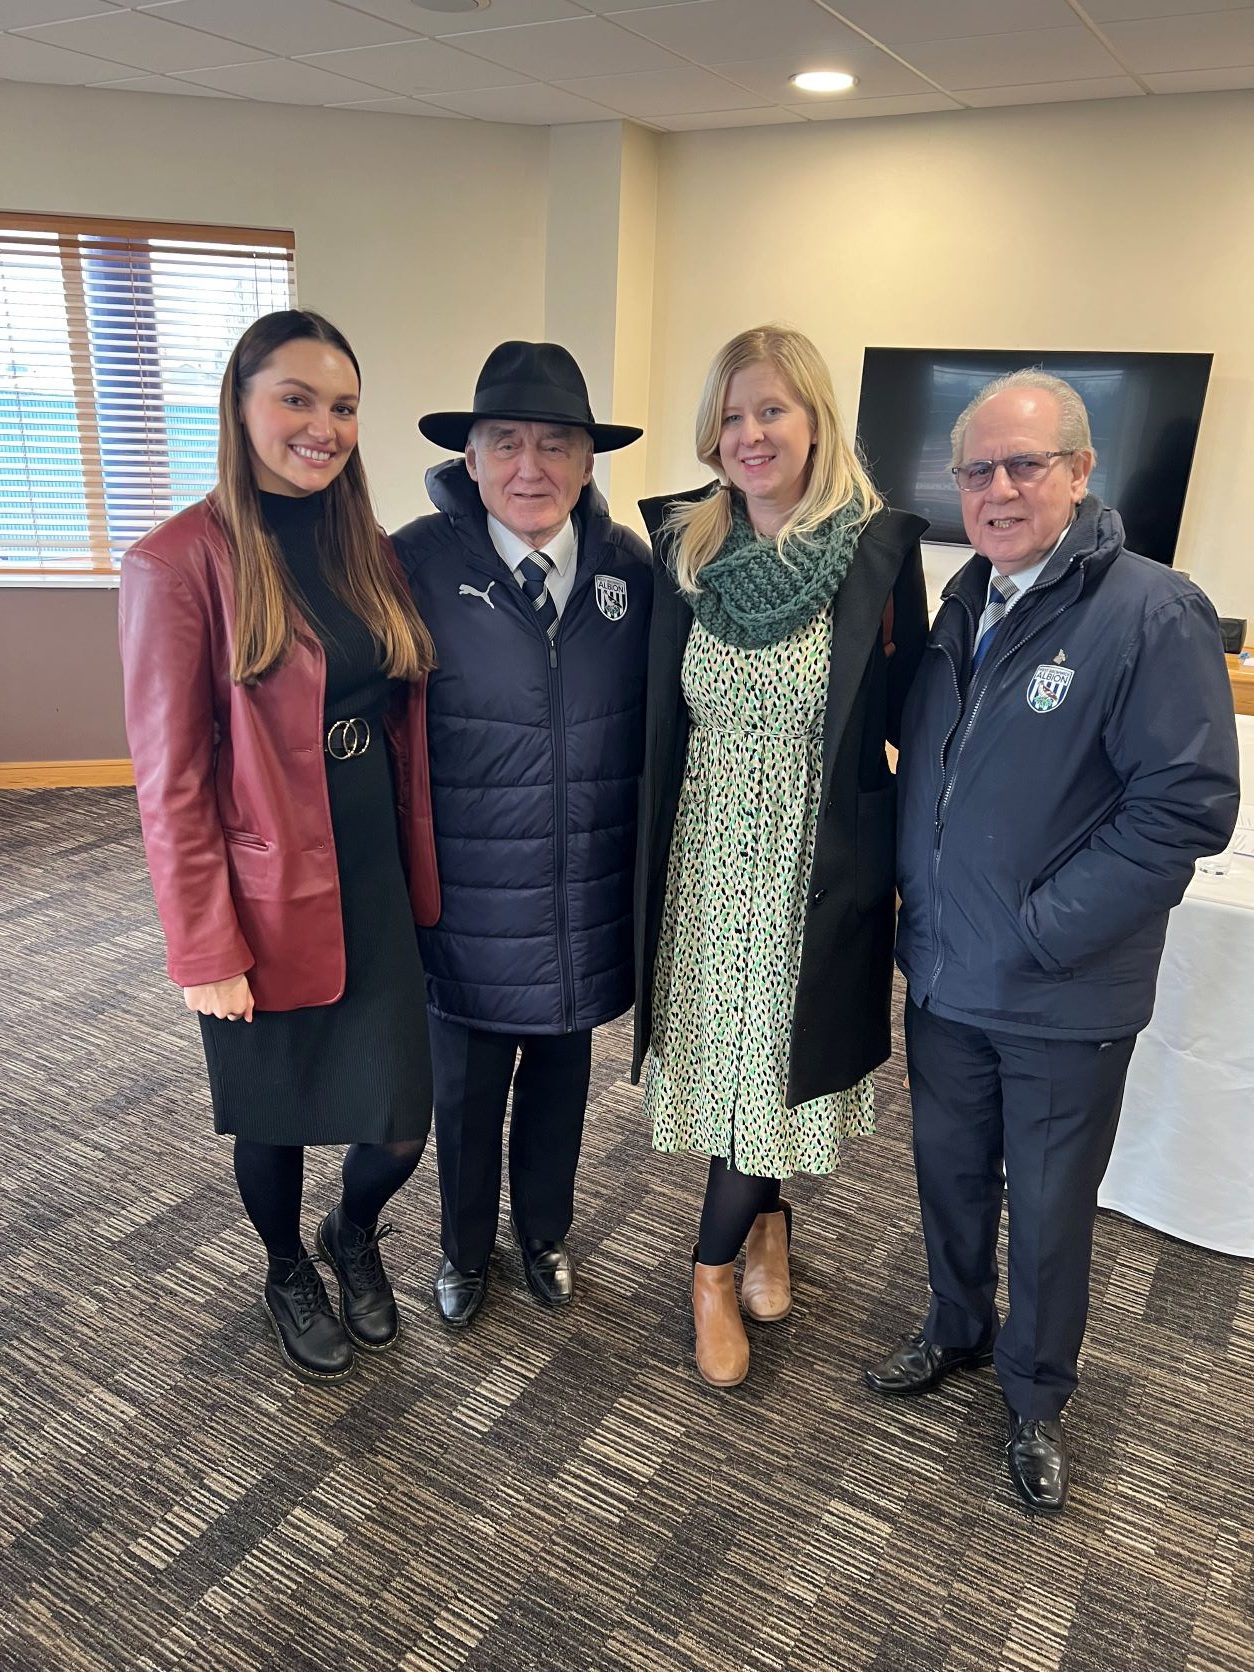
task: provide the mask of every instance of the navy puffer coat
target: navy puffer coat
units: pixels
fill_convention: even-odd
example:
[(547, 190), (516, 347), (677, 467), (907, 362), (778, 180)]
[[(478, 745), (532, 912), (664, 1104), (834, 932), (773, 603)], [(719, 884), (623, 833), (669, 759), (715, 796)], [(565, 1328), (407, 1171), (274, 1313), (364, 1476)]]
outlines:
[(443, 909), (438, 925), (420, 934), (430, 1005), (443, 1018), (491, 1031), (555, 1034), (590, 1028), (622, 1014), (632, 1001), (632, 876), (643, 743), (644, 694), (652, 584), (650, 551), (636, 535), (611, 521), (605, 501), (593, 484), (584, 489), (574, 514), (579, 538), (576, 577), (552, 648), (531, 606), (493, 546), (477, 488), (459, 459), (429, 471), (426, 487), (438, 511), (401, 528), (393, 540), (437, 649), (438, 666), (428, 679), (429, 758)]

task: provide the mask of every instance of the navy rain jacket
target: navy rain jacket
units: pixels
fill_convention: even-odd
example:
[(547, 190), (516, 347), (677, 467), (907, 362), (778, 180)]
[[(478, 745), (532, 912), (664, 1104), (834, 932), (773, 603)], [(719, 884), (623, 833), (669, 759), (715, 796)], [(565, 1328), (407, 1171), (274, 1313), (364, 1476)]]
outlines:
[(439, 923), (419, 933), (431, 1007), (442, 1017), (489, 1031), (554, 1034), (587, 1029), (620, 1015), (632, 1004), (632, 885), (652, 581), (651, 556), (642, 539), (611, 521), (605, 501), (593, 484), (584, 489), (574, 513), (579, 538), (576, 577), (553, 645), (490, 539), (484, 507), (462, 460), (435, 466), (425, 480), (437, 512), (406, 525), (392, 539), (435, 644), (438, 664), (428, 683), (428, 726), (432, 803), (443, 907)]
[(1240, 797), (1234, 710), (1215, 613), (1202, 591), (1174, 571), (1125, 550), (1120, 518), (1089, 495), (1061, 547), (1032, 588), (1005, 618), (963, 702), (976, 622), (984, 608), (990, 565), (977, 555), (949, 582), (906, 707), (899, 772), (898, 879), (902, 901), (896, 954), (914, 1003), (927, 1003), (942, 1017), (1003, 1032), (1099, 1041), (1138, 1032), (1150, 1019), (1169, 910), (1182, 898), (1198, 856), (1222, 850), (1234, 828)]

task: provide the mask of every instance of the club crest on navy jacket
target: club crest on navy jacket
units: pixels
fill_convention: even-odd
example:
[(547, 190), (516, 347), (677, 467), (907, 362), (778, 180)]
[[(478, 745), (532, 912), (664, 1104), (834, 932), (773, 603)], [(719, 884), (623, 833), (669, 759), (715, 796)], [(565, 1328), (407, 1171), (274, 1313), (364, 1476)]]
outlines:
[(447, 1019), (492, 1031), (559, 1033), (590, 1028), (622, 1014), (632, 1001), (632, 888), (652, 578), (649, 549), (633, 532), (611, 521), (604, 498), (590, 483), (573, 512), (578, 539), (576, 576), (553, 645), (491, 541), (479, 492), (460, 459), (432, 468), (425, 481), (437, 512), (410, 523), (392, 538), (435, 644), (438, 661), (428, 685), (429, 762), (443, 910), (438, 925), (419, 934), (431, 1008)]

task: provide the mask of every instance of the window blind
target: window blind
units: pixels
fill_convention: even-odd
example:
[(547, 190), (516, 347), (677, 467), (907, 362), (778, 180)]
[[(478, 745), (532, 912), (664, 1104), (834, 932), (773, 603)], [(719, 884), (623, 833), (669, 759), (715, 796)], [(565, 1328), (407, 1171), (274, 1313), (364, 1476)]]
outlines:
[(147, 223), (0, 212), (0, 571), (109, 571), (128, 546), (156, 523), (204, 495), (216, 480), (217, 393), (226, 361), (241, 332), (261, 314), (294, 305), (293, 238), (288, 232)]

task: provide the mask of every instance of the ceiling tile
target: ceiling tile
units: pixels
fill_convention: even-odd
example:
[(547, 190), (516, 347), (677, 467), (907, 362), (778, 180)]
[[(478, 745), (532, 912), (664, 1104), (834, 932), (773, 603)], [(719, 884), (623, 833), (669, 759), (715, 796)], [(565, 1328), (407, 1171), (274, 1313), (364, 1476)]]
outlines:
[(699, 113), (766, 105), (767, 101), (696, 66), (681, 65), (673, 69), (625, 75), (573, 79), (557, 83), (567, 91), (592, 99), (626, 115), (648, 119), (686, 112)]
[(1146, 75), (1146, 83), (1156, 93), (1183, 93), (1237, 90), (1254, 87), (1254, 66), (1229, 67)]
[(692, 0), (578, 0), (586, 10), (603, 15), (613, 15), (618, 13), (661, 8), (692, 3)]
[(458, 113), (419, 100), (395, 97), (369, 100), (348, 101), (341, 105), (332, 105), (328, 108), (362, 110), (370, 113), (433, 117), (445, 120), (467, 120)]
[(227, 67), (190, 72), (186, 79), (262, 101), (302, 104), (327, 104), (371, 97), (375, 90), (360, 82), (320, 70), (308, 64), (276, 58)]
[(1254, 6), (1254, 0), (1195, 0), (1141, 0), (1083, 0), (1084, 9), (1099, 25), (1111, 22), (1169, 16), (1188, 15), (1195, 11), (1208, 12), (1249, 9)]
[(371, 18), (327, 0), (238, 0), (167, 0), (149, 8), (151, 14), (283, 56), (369, 45), (423, 34), (415, 7), (408, 28)]
[(487, 30), (445, 42), (544, 81), (604, 74), (620, 74), (673, 67), (677, 60), (650, 42), (630, 34), (601, 19), (586, 16), (580, 19), (504, 29)]
[[(716, 64), (710, 66), (729, 79), (760, 93), (774, 102), (790, 105), (813, 100), (824, 101), (833, 97), (845, 99), (906, 94), (919, 94), (934, 91), (922, 78), (864, 43), (863, 54), (833, 53), (820, 62), (800, 62), (796, 54), (783, 58), (758, 59)], [(802, 68), (844, 69), (857, 76), (858, 84), (852, 91), (838, 95), (808, 95), (790, 84), (789, 77)]]
[(429, 10), (409, 0), (339, 0), (343, 4), (383, 20), (415, 28), (425, 35), (440, 37), (448, 34), (566, 19), (586, 15), (587, 7), (575, 0), (493, 0), (488, 9), (477, 13), (453, 14)]
[(409, 41), (385, 46), (310, 56), (301, 60), (317, 68), (359, 79), (375, 87), (408, 96), (504, 86), (526, 81), (523, 75), (434, 41)]
[(1254, 9), (1247, 8), (1105, 25), (1106, 34), (1128, 68), (1142, 74), (1157, 74), (1254, 64)]
[(999, 88), (966, 89), (961, 97), (970, 105), (977, 108), (988, 108), (1000, 106), (1104, 99), (1131, 96), (1144, 96), (1141, 87), (1130, 77), (1117, 76), (1051, 83), (1037, 83)]
[(110, 91), (155, 93), (202, 97), (209, 97), (240, 102), (237, 96), (212, 88), (201, 86), (172, 76), (150, 75), (94, 84), (99, 90)]
[(0, 14), (0, 29), (13, 30), (31, 26), (87, 16), (123, 8), (123, 0), (119, 0), (116, 6), (109, 0), (4, 0)]
[(552, 123), (585, 122), (613, 120), (616, 113), (569, 92), (531, 82), (510, 87), (448, 94), (428, 101), (465, 115), (485, 120), (545, 125)]
[(28, 32), (25, 38), (41, 40), (47, 44), (62, 46), (153, 72), (177, 72), (236, 64), (264, 56), (255, 49), (166, 21), (159, 15), (131, 11), (50, 25)]
[(128, 76), (134, 68), (53, 46), (25, 35), (0, 35), (0, 79), (23, 80), (49, 84), (75, 85)]
[(945, 88), (957, 91), (977, 87), (997, 87), (1119, 74), (1122, 68), (1091, 32), (1080, 26), (963, 38), (955, 40), (901, 44), (901, 56)]
[(769, 106), (751, 109), (693, 113), (658, 118), (655, 125), (667, 131), (685, 131), (796, 124), (800, 124), (804, 119), (787, 109)]
[(818, 54), (867, 43), (811, 0), (711, 0), (690, 0), (683, 4), (646, 9), (617, 16), (613, 21), (699, 63), (795, 53)]
[(924, 94), (849, 101), (843, 105), (837, 100), (824, 105), (789, 106), (806, 120), (813, 121), (835, 120), (881, 116), (898, 116), (961, 109), (960, 104), (942, 94), (932, 92)]
[(1066, 0), (945, 0), (942, 5), (933, 0), (830, 0), (833, 9), (880, 41), (895, 47), (906, 40), (912, 42), (1053, 27), (1073, 26), (1077, 20)]

